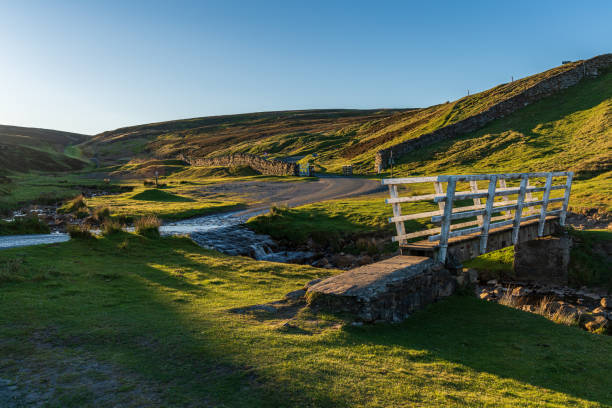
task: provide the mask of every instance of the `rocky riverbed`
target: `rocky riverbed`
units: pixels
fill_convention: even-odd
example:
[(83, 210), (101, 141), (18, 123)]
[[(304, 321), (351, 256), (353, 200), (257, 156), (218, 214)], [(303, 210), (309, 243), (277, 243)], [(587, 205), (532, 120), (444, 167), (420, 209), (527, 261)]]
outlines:
[(612, 334), (612, 298), (607, 289), (588, 288), (584, 287), (577, 289), (566, 286), (555, 286), (543, 284), (511, 281), (499, 282), (495, 280), (491, 280), (476, 286), (475, 292), (478, 297), (484, 300), (501, 304), (528, 312), (542, 315), (556, 322), (571, 325), (578, 325), (586, 330), (599, 333)]

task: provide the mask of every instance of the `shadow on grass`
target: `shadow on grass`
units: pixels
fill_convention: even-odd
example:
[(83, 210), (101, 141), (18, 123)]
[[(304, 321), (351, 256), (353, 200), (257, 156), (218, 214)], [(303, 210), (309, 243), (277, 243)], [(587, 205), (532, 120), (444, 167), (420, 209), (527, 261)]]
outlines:
[(416, 314), (401, 324), (349, 329), (348, 343), (360, 343), (426, 351), (421, 358), (431, 362), (441, 360), (453, 362), (483, 372), (560, 392), (576, 397), (604, 404), (612, 404), (612, 380), (609, 373), (612, 348), (612, 337), (587, 333), (576, 327), (569, 327), (553, 323), (539, 316), (479, 300), (473, 297), (455, 296), (444, 301), (432, 305), (426, 310)]

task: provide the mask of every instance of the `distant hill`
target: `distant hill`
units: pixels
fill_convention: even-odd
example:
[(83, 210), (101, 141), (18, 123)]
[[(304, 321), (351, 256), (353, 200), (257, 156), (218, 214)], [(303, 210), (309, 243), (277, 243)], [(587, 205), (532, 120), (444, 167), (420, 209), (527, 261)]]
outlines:
[(80, 152), (75, 146), (87, 140), (90, 136), (74, 133), (45, 129), (0, 125), (0, 170), (16, 172), (41, 171), (61, 171), (82, 169), (87, 162), (80, 156)]
[[(128, 127), (97, 134), (81, 146), (85, 153), (96, 156), (103, 162), (125, 162), (135, 157), (163, 159), (175, 158), (180, 154), (202, 157), (209, 157), (234, 153), (267, 154), (271, 157), (302, 157), (306, 160), (313, 159), (316, 153), (316, 162), (320, 167), (329, 171), (339, 171), (342, 165), (352, 163), (357, 172), (371, 173), (374, 169), (375, 157), (378, 151), (416, 139), (423, 135), (464, 122), (468, 119), (479, 117), (506, 101), (511, 101), (529, 93), (545, 81), (556, 78), (565, 73), (570, 73), (584, 66), (584, 61), (576, 61), (478, 93), (454, 101), (420, 109), (370, 110), (316, 110), (269, 112), (198, 118), (157, 123)], [(605, 55), (597, 58), (607, 60), (611, 56)], [(551, 91), (549, 97), (554, 98), (556, 91)], [(481, 127), (486, 125), (487, 121), (482, 121)]]
[(195, 118), (127, 127), (101, 133), (93, 137), (81, 146), (89, 155), (95, 155), (104, 162), (116, 162), (127, 161), (134, 157), (173, 158), (180, 154), (200, 156), (213, 156), (226, 154), (230, 152), (247, 152), (257, 154), (268, 153), (271, 157), (303, 155), (323, 151), (338, 151), (359, 129), (361, 125), (400, 114), (407, 110), (363, 110), (330, 109), (326, 110), (311, 110), (267, 112)]

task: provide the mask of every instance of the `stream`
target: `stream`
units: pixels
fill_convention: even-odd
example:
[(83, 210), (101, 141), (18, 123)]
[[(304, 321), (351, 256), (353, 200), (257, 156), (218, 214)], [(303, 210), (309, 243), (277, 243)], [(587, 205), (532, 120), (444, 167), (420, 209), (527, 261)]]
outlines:
[[(241, 211), (193, 218), (174, 222), (166, 223), (160, 227), (161, 236), (176, 235), (189, 235), (193, 241), (204, 248), (216, 250), (234, 256), (238, 255), (249, 256), (257, 260), (262, 260), (278, 262), (302, 262), (311, 258), (316, 254), (311, 252), (293, 251), (285, 251), (280, 249), (275, 241), (270, 236), (254, 233), (243, 224), (251, 217), (268, 209), (256, 213)], [(0, 236), (0, 249), (25, 246), (48, 244), (68, 241), (71, 237), (66, 233), (57, 232), (48, 234)]]

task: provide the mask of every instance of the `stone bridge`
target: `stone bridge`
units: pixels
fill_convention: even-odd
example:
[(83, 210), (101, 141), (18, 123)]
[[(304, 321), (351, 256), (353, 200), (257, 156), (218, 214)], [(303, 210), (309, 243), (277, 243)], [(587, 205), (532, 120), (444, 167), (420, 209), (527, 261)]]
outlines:
[[(401, 321), (420, 308), (440, 298), (451, 295), (460, 285), (475, 281), (476, 277), (463, 272), (461, 263), (485, 253), (513, 245), (518, 247), (561, 232), (565, 223), (573, 176), (573, 172), (550, 172), (421, 177), (385, 179), (381, 182), (389, 187), (390, 198), (385, 201), (393, 207), (393, 216), (388, 221), (395, 224), (397, 235), (392, 239), (399, 243), (401, 255), (376, 263), (357, 268), (321, 281), (308, 289), (307, 299), (311, 307), (337, 312), (350, 312), (365, 321)], [(432, 199), (438, 206), (438, 210), (417, 214), (402, 214), (402, 203), (414, 202)], [(405, 222), (428, 218), (441, 226), (424, 230), (408, 232)], [(423, 192), (423, 183), (433, 183), (434, 190), (432, 194), (413, 195), (417, 192)], [(472, 205), (458, 206), (456, 202), (465, 204), (466, 200), (472, 200)], [(558, 197), (552, 197), (557, 191), (562, 194)], [(469, 191), (457, 191), (461, 188), (469, 188)], [(414, 242), (421, 237), (429, 238)]]

